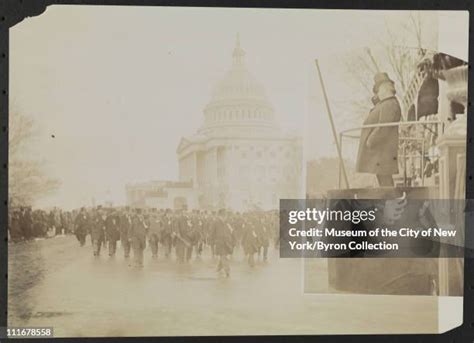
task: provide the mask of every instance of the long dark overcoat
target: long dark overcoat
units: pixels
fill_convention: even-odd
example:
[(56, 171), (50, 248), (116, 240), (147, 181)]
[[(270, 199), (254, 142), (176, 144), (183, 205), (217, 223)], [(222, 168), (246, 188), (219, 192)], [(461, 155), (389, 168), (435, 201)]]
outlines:
[(212, 232), (213, 241), (215, 244), (215, 254), (219, 256), (223, 256), (231, 254), (233, 250), (234, 243), (233, 238), (232, 231), (227, 222), (221, 218), (217, 218), (213, 224)]
[[(398, 145), (399, 135), (398, 126), (387, 127), (369, 128), (362, 129), (359, 145), (356, 168), (356, 172), (384, 175), (392, 175), (398, 173)], [(398, 101), (395, 96), (380, 101), (370, 112), (363, 125), (383, 123), (399, 122), (401, 117), (401, 109)]]

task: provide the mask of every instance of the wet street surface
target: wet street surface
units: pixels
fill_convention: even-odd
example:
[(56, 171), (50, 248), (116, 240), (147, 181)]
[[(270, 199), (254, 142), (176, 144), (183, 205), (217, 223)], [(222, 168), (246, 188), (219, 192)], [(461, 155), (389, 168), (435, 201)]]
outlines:
[[(116, 257), (110, 259), (104, 250), (99, 258), (93, 257), (89, 237), (86, 246), (81, 248), (73, 236), (61, 236), (54, 238), (9, 245), (9, 326), (54, 326), (54, 336), (59, 337), (113, 336), (239, 335), (267, 335), (351, 333), (422, 333), (437, 332), (437, 301), (435, 297), (419, 296), (380, 296), (303, 294), (303, 268), (301, 259), (279, 259), (277, 250), (272, 250), (268, 263), (258, 262), (254, 268), (250, 268), (239, 253), (231, 260), (231, 277), (227, 279), (216, 274), (216, 262), (206, 253), (201, 260), (194, 260), (189, 264), (180, 265), (174, 259), (166, 260), (161, 253), (157, 260), (152, 259), (150, 249), (145, 249), (145, 265), (143, 269), (131, 268), (119, 246)], [(315, 263), (315, 279), (319, 273), (322, 284), (328, 283), (324, 268)]]

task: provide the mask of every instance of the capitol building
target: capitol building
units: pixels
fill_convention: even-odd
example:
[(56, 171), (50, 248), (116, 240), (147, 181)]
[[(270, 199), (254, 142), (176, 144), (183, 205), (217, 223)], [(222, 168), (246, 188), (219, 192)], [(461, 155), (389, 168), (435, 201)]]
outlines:
[(212, 209), (225, 208), (243, 211), (254, 209), (278, 209), (279, 199), (290, 198), (301, 198), (302, 182), (302, 140), (300, 136), (284, 132), (275, 117), (274, 111), (266, 96), (264, 87), (254, 78), (245, 65), (245, 52), (241, 47), (238, 37), (232, 55), (232, 63), (229, 70), (215, 87), (208, 104), (204, 109), (202, 126), (191, 136), (182, 137), (177, 148), (177, 156), (179, 164), (179, 181), (153, 181), (136, 184), (129, 184), (126, 188), (128, 205), (164, 208)]

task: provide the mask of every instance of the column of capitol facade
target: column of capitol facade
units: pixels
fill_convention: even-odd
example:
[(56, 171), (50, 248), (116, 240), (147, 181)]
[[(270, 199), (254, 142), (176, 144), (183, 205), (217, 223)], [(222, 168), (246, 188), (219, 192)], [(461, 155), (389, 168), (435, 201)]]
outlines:
[(256, 207), (264, 209), (278, 209), (280, 198), (300, 198), (302, 182), (302, 142), (301, 137), (283, 132), (278, 125), (273, 109), (266, 96), (264, 88), (258, 83), (246, 67), (244, 58), (245, 54), (238, 37), (232, 56), (233, 60), (231, 67), (214, 89), (211, 99), (204, 111), (204, 122), (194, 135), (182, 138), (177, 149), (179, 164), (179, 181), (192, 181), (198, 207), (207, 209), (228, 208), (239, 210), (248, 210)]

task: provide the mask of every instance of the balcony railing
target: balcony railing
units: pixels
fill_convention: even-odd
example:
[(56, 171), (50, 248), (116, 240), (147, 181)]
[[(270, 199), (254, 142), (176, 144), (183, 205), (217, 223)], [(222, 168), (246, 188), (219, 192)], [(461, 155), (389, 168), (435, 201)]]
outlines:
[[(407, 161), (411, 158), (420, 158), (421, 181), (423, 186), (425, 182), (424, 172), (425, 168), (425, 159), (431, 157), (438, 157), (437, 153), (434, 155), (430, 153), (431, 149), (435, 145), (426, 142), (425, 132), (427, 131), (431, 134), (440, 135), (444, 132), (446, 122), (438, 120), (428, 120), (424, 121), (407, 121), (376, 124), (366, 125), (341, 131), (339, 135), (339, 140), (342, 154), (344, 147), (344, 139), (360, 139), (360, 134), (356, 134), (363, 129), (386, 127), (398, 127), (399, 131), (399, 143), (398, 156), (399, 166), (403, 171), (404, 184), (407, 178), (406, 171)], [(420, 142), (421, 148), (418, 155), (409, 151), (407, 153), (407, 142), (415, 142)], [(423, 129), (421, 130), (415, 130), (415, 135), (405, 136), (404, 137), (402, 128), (410, 128)], [(339, 188), (341, 187), (342, 165), (342, 161), (339, 162)]]

